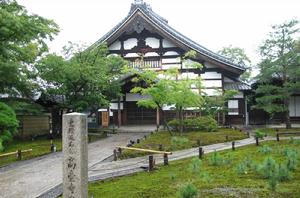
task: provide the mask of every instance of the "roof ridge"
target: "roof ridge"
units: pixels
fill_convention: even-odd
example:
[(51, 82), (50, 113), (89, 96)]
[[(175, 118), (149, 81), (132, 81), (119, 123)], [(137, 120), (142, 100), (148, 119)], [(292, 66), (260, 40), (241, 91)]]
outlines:
[(152, 10), (151, 6), (142, 0), (134, 0), (134, 3), (131, 4), (131, 7), (129, 12), (127, 16), (112, 29), (92, 45), (91, 48), (96, 45), (107, 40), (111, 34), (112, 34), (116, 31), (132, 16), (139, 10), (156, 24), (163, 30), (167, 32), (168, 34), (176, 39), (181, 40), (181, 42), (183, 42), (188, 46), (198, 52), (217, 61), (230, 66), (241, 70), (245, 70), (245, 67), (243, 65), (237, 64), (233, 62), (227, 58), (217, 53), (212, 51), (205, 47), (192, 40), (176, 30), (169, 25), (167, 20), (162, 17), (156, 13)]

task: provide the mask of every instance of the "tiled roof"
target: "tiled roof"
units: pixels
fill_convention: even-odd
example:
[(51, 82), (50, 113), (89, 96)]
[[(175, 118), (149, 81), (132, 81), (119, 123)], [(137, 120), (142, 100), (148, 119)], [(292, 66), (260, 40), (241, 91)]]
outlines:
[(245, 67), (242, 65), (236, 64), (232, 62), (226, 58), (225, 57), (213, 52), (202, 46), (198, 44), (174, 29), (168, 25), (168, 21), (154, 12), (150, 6), (141, 0), (135, 0), (135, 1), (131, 6), (131, 8), (129, 14), (119, 23), (110, 31), (101, 38), (95, 43), (90, 47), (96, 46), (100, 43), (104, 42), (111, 36), (119, 29), (123, 26), (123, 24), (131, 18), (137, 11), (141, 12), (160, 28), (169, 35), (175, 39), (183, 43), (192, 49), (203, 55), (208, 57), (216, 61), (237, 69), (244, 71)]
[(225, 82), (224, 85), (224, 89), (227, 90), (251, 90), (251, 86), (243, 82), (229, 82), (231, 83)]

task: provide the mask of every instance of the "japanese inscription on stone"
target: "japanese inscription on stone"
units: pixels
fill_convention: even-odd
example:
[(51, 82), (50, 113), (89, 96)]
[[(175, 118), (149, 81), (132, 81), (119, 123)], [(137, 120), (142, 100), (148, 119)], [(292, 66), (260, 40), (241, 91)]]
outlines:
[(71, 113), (63, 116), (63, 152), (64, 156), (63, 167), (63, 196), (67, 198), (87, 198), (87, 184), (88, 180), (87, 169), (87, 117), (85, 114), (75, 113)]

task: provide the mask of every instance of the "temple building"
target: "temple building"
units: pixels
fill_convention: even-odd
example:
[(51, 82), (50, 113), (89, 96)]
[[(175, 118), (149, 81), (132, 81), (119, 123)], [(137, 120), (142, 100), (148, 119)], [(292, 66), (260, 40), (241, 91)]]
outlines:
[[(129, 66), (142, 70), (147, 64), (147, 68), (159, 71), (171, 68), (178, 68), (181, 74), (192, 78), (201, 76), (204, 87), (203, 92), (210, 96), (222, 93), (226, 90), (233, 89), (238, 91), (238, 94), (228, 102), (228, 113), (223, 118), (222, 122), (228, 124), (248, 124), (248, 119), (247, 104), (245, 98), (245, 93), (252, 88), (250, 86), (240, 81), (239, 77), (246, 70), (244, 66), (235, 64), (224, 57), (215, 53), (193, 41), (171, 27), (166, 19), (154, 12), (150, 6), (141, 0), (135, 0), (127, 16), (110, 31), (90, 47), (95, 47), (104, 42), (108, 45), (110, 54), (116, 54), (121, 56), (129, 62)], [(137, 106), (136, 102), (146, 96), (130, 93), (131, 88), (135, 85), (131, 80), (131, 76), (129, 75), (122, 78), (122, 92), (124, 96), (113, 102), (110, 107), (111, 121), (118, 125), (141, 124), (156, 124), (160, 122), (160, 116), (158, 111), (154, 109), (148, 109)], [(194, 50), (197, 54), (195, 60), (203, 65), (203, 69), (189, 68), (182, 60), (183, 55), (190, 50)], [(102, 115), (109, 115), (105, 111)], [(101, 120), (106, 122), (107, 118)]]

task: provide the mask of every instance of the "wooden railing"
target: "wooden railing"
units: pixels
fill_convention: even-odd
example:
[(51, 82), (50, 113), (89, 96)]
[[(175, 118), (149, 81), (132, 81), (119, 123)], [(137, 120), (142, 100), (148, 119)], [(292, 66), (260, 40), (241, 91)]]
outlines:
[(145, 60), (143, 61), (129, 61), (129, 66), (135, 68), (161, 68), (161, 61), (159, 60)]

